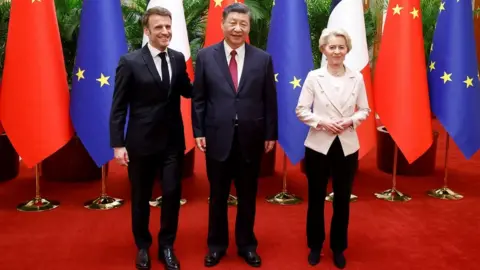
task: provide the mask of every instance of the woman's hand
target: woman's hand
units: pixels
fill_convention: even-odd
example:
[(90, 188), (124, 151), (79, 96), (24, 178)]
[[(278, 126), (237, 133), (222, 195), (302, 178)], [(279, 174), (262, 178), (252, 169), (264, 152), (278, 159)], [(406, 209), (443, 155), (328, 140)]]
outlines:
[(339, 120), (335, 123), (338, 125), (342, 127), (342, 129), (345, 129), (351, 127), (353, 124), (353, 122), (351, 118), (345, 118), (340, 120)]
[(323, 128), (330, 132), (334, 134), (339, 134), (345, 129), (335, 121), (329, 121), (321, 124), (321, 125), (319, 124), (318, 128)]

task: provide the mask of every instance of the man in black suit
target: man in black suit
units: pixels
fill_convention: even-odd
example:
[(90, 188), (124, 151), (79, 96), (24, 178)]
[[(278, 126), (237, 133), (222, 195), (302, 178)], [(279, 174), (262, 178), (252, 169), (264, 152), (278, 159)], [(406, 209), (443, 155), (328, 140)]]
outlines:
[[(185, 59), (183, 54), (167, 47), (171, 39), (171, 14), (167, 9), (156, 7), (147, 10), (142, 19), (144, 30), (149, 39), (148, 43), (142, 48), (121, 57), (116, 74), (110, 124), (111, 142), (117, 161), (123, 165), (128, 166), (128, 173), (131, 184), (132, 195), (132, 219), (133, 233), (138, 251), (136, 262), (137, 269), (150, 269), (150, 259), (148, 250), (152, 243), (152, 238), (149, 230), (150, 200), (153, 184), (158, 171), (160, 171), (162, 188), (161, 228), (158, 235), (159, 249), (158, 257), (165, 265), (165, 269), (180, 269), (180, 265), (173, 251), (173, 246), (177, 231), (181, 192), (181, 175), (185, 145), (184, 130), (180, 108), (180, 96), (191, 97), (192, 87), (186, 69)], [(124, 136), (127, 108), (129, 108), (129, 118), (126, 136)]]
[(272, 151), (277, 137), (277, 100), (272, 60), (270, 55), (263, 51), (245, 43), (250, 29), (250, 10), (245, 4), (235, 3), (226, 7), (223, 12), (222, 29), (224, 33), (224, 40), (219, 43), (203, 49), (197, 54), (194, 87), (192, 94), (192, 119), (194, 134), (198, 148), (206, 153), (207, 174), (210, 184), (210, 195), (208, 241), (209, 250), (204, 262), (206, 267), (216, 265), (225, 254), (228, 246), (228, 227), (227, 202), (232, 178), (234, 181), (238, 198), (238, 207), (235, 230), (238, 253), (250, 265), (256, 267), (261, 266), (261, 260), (256, 251), (257, 241), (254, 232), (254, 224), (256, 207), (257, 182), (263, 152)]

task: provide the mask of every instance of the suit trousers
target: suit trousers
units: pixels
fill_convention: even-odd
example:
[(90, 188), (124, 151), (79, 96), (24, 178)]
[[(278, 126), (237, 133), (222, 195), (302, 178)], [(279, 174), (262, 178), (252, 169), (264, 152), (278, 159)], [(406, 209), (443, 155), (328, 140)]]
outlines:
[(131, 208), (132, 228), (135, 241), (137, 248), (142, 248), (146, 249), (150, 247), (152, 243), (152, 237), (149, 231), (149, 226), (150, 208), (149, 201), (152, 197), (152, 191), (154, 183), (154, 179), (159, 175), (162, 192), (162, 202), (160, 222), (161, 226), (158, 236), (158, 240), (160, 249), (167, 248), (172, 248), (175, 240), (178, 226), (178, 222), (181, 194), (181, 175), (184, 155), (183, 151), (173, 150), (167, 150), (152, 155), (136, 156), (129, 156), (130, 160), (128, 167), (128, 173), (131, 185), (131, 197), (132, 201)]
[(337, 135), (326, 156), (307, 147), (305, 154), (305, 169), (308, 180), (308, 195), (307, 226), (307, 243), (309, 248), (315, 250), (321, 250), (325, 239), (324, 207), (328, 181), (331, 175), (334, 195), (333, 206), (333, 215), (330, 228), (330, 247), (333, 252), (340, 253), (344, 251), (348, 246), (347, 241), (349, 218), (350, 197), (352, 192), (352, 186), (355, 175), (358, 162), (358, 151), (345, 157), (340, 141)]
[(207, 173), (210, 185), (209, 223), (207, 243), (210, 251), (225, 251), (228, 247), (229, 242), (228, 221), (228, 207), (227, 202), (230, 190), (232, 178), (236, 189), (238, 201), (235, 229), (235, 237), (237, 246), (239, 252), (255, 251), (258, 244), (254, 232), (254, 226), (256, 210), (256, 200), (258, 179), (260, 168), (261, 157), (257, 160), (246, 160), (243, 156), (241, 152), (237, 129), (235, 129), (235, 133), (230, 154), (228, 158), (224, 161), (219, 161), (208, 157), (208, 152), (206, 161)]

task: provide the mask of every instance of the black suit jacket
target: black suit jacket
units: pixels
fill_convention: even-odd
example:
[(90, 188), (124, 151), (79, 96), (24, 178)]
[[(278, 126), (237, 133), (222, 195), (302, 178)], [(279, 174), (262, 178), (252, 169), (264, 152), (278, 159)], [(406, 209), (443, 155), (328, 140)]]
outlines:
[(236, 92), (229, 70), (223, 40), (222, 42), (200, 50), (197, 56), (194, 85), (194, 89), (192, 93), (192, 123), (195, 137), (206, 137), (207, 148), (206, 153), (211, 158), (222, 161), (228, 157), (231, 149), (235, 128), (235, 118), (238, 114), (238, 131), (239, 141), (241, 145), (242, 153), (246, 159), (256, 159), (261, 158), (265, 140), (277, 140), (277, 99), (272, 60), (269, 54), (248, 44), (245, 45), (245, 56), (242, 75)]
[[(148, 155), (164, 150), (169, 145), (169, 149), (181, 151), (185, 149), (184, 130), (180, 107), (180, 96), (191, 97), (192, 87), (186, 69), (184, 54), (169, 48), (167, 50), (171, 65), (172, 74), (171, 85), (170, 89), (164, 89), (161, 83), (161, 79), (147, 45), (144, 47), (121, 57), (116, 71), (115, 84), (110, 119), (110, 139), (112, 147), (126, 147), (129, 155)], [(127, 107), (129, 111), (126, 135), (124, 133), (127, 114)]]

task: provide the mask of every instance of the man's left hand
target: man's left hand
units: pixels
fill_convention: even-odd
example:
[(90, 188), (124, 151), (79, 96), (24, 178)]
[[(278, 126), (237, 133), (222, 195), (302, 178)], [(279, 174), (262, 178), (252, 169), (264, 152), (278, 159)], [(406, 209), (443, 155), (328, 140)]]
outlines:
[(271, 151), (275, 145), (275, 141), (265, 141), (265, 153), (267, 153)]

